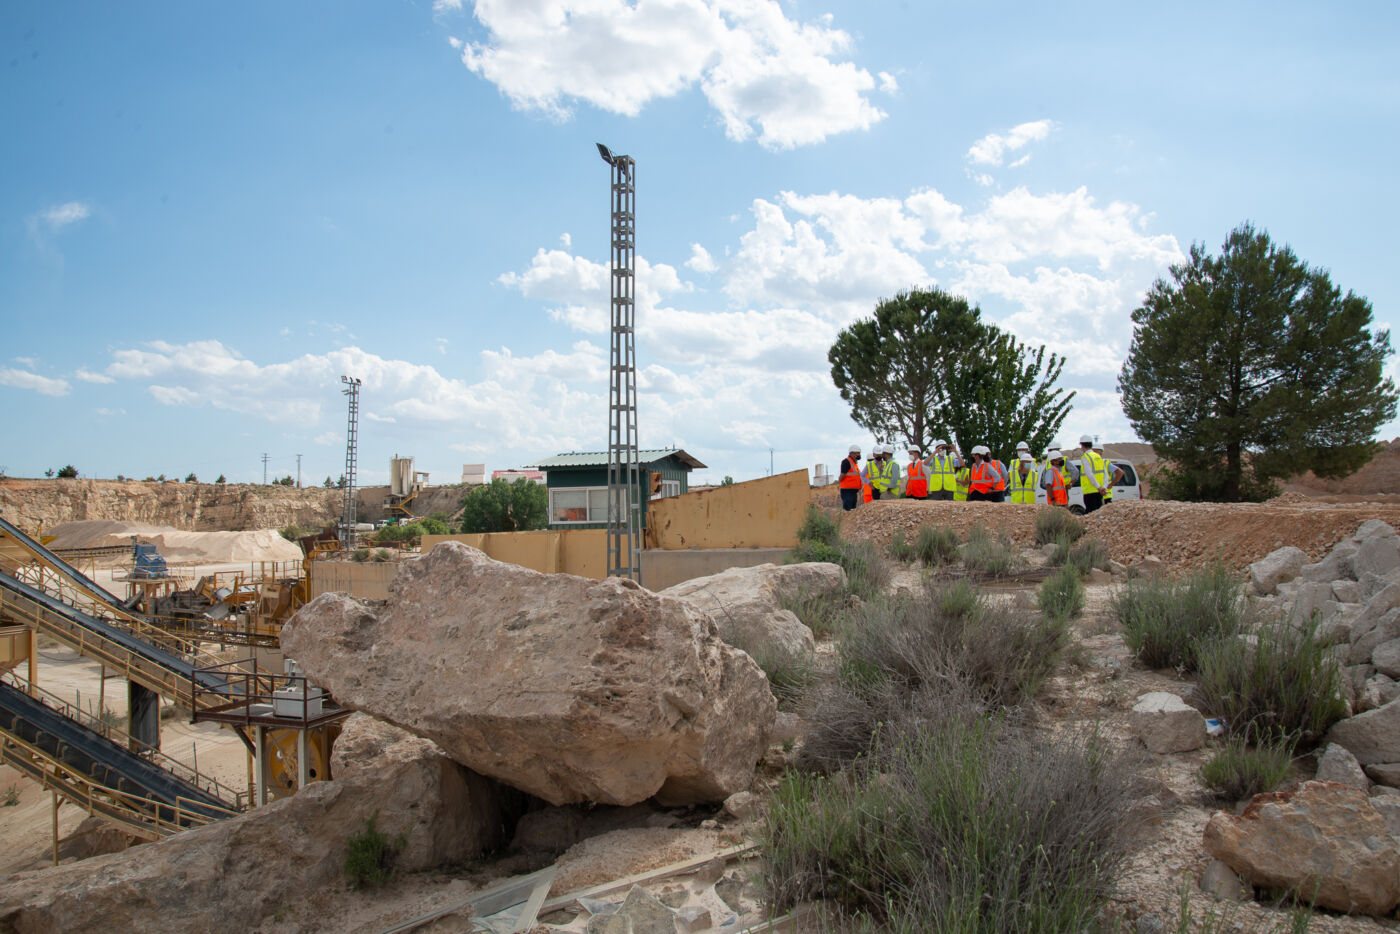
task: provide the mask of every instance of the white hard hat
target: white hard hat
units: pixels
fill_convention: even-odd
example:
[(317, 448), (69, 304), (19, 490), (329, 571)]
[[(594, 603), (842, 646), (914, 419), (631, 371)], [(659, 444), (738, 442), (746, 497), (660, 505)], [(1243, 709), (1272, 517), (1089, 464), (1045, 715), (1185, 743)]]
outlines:
[(918, 445), (911, 442), (908, 446), (906, 450), (911, 452), (920, 453), (921, 449)]
[(848, 453), (857, 454), (861, 453), (861, 447), (857, 444), (851, 444)]
[(1051, 461), (1062, 457), (1062, 452), (1053, 448), (1047, 450), (1043, 456), (1046, 461)]
[(1080, 437), (1080, 444), (1093, 444), (1093, 440), (1092, 436), (1085, 434)]
[(977, 445), (972, 448), (972, 454), (989, 455), (990, 453), (989, 448), (983, 445)]
[(1016, 451), (1030, 451), (1030, 446), (1026, 441), (1022, 441), (1017, 444)]
[(1032, 456), (1028, 450), (1027, 451), (1021, 452), (1019, 456), (1019, 459), (1024, 462), (1029, 462), (1033, 460)]
[(935, 443), (935, 447), (945, 447), (949, 446), (949, 442), (945, 440), (940, 440)]

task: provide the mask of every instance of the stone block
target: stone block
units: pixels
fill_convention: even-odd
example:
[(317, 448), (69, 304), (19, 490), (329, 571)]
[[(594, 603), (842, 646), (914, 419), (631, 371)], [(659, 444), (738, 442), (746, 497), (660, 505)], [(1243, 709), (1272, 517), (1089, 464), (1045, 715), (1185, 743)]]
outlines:
[(1195, 709), (1183, 701), (1179, 696), (1165, 692), (1152, 692), (1139, 697), (1130, 714), (1133, 730), (1151, 752), (1162, 754), (1184, 752), (1199, 748), (1205, 742), (1206, 734), (1205, 718)]
[(1287, 546), (1276, 550), (1249, 565), (1248, 569), (1255, 592), (1260, 595), (1271, 595), (1277, 592), (1277, 584), (1290, 580), (1298, 576), (1307, 560), (1307, 554), (1295, 546)]

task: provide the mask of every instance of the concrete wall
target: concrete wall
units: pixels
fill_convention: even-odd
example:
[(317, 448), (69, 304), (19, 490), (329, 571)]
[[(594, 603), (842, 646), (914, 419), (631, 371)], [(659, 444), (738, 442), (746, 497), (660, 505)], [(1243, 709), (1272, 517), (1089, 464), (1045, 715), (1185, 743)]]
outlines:
[(459, 541), (480, 549), (492, 558), (547, 573), (568, 573), (601, 580), (606, 574), (606, 531), (599, 529), (580, 529), (576, 530), (547, 530), (526, 532), (442, 535), (424, 535), (421, 548), (425, 554), (441, 541)]
[(796, 546), (798, 529), (803, 519), (809, 499), (809, 484), (806, 469), (769, 477), (666, 498), (650, 503), (650, 520), (645, 534), (647, 547), (668, 550), (703, 549), (790, 548)]
[(641, 556), (641, 583), (649, 590), (658, 591), (697, 577), (708, 576), (733, 567), (750, 567), (768, 563), (781, 564), (790, 548), (753, 548), (743, 549), (644, 550)]
[(311, 563), (309, 584), (311, 598), (326, 592), (343, 592), (362, 599), (384, 600), (389, 596), (388, 587), (399, 567), (399, 562), (361, 562), (317, 560)]

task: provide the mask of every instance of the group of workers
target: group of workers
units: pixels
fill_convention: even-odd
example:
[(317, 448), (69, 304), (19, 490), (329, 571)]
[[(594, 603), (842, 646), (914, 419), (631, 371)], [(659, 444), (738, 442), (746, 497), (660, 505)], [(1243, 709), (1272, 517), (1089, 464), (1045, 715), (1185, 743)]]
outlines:
[[(1103, 449), (1088, 434), (1080, 438), (1080, 450), (1063, 449), (1054, 444), (1037, 463), (1025, 441), (1018, 444), (1010, 469), (983, 445), (973, 446), (967, 462), (950, 442), (938, 441), (927, 458), (915, 443), (908, 446), (909, 462), (903, 472), (902, 496), (914, 499), (1005, 502), (1035, 504), (1038, 489), (1044, 489), (1050, 505), (1068, 506), (1070, 489), (1077, 484), (1083, 495), (1085, 512), (1093, 512), (1112, 499), (1113, 488), (1123, 477), (1123, 471), (1104, 456)], [(847, 457), (842, 460), (838, 481), (843, 508), (850, 511), (862, 502), (901, 495), (901, 468), (893, 459), (894, 446), (876, 443), (864, 468), (860, 467), (861, 447), (852, 443)]]

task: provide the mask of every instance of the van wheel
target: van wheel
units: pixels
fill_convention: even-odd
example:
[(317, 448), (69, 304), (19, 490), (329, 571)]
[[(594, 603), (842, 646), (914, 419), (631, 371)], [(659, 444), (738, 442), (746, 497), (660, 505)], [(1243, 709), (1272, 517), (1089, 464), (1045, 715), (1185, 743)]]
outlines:
[(1078, 504), (1073, 504), (1068, 507), (1070, 512), (1075, 515), (1085, 515), (1085, 510), (1083, 506)]

